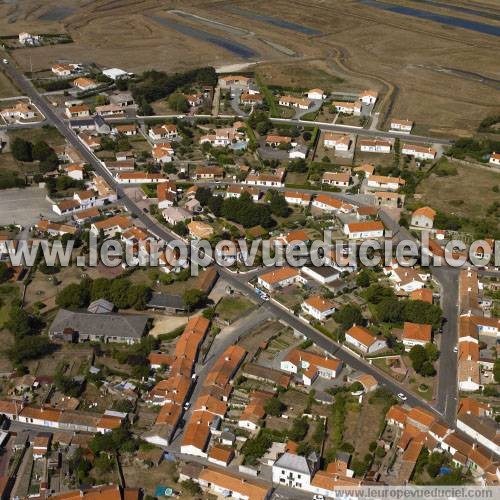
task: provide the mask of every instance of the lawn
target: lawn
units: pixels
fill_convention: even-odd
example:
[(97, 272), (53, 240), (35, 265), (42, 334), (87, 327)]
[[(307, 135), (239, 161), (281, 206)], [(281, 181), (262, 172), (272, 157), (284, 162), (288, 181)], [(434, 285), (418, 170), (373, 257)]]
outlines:
[(12, 284), (4, 284), (0, 286), (0, 329), (4, 327), (5, 324), (8, 319), (9, 312), (11, 304), (16, 298), (19, 298), (19, 290), (17, 286)]
[(62, 135), (58, 132), (56, 128), (51, 126), (44, 126), (38, 128), (22, 129), (10, 130), (9, 133), (11, 140), (18, 137), (23, 139), (34, 143), (38, 141), (43, 141), (47, 142), (50, 146), (62, 145), (66, 142)]
[(0, 98), (14, 97), (20, 95), (19, 90), (14, 85), (10, 79), (2, 72), (0, 75)]
[(254, 306), (254, 305), (251, 301), (244, 297), (224, 297), (217, 306), (216, 311), (218, 316), (221, 320), (226, 322), (231, 323), (240, 318), (246, 315)]

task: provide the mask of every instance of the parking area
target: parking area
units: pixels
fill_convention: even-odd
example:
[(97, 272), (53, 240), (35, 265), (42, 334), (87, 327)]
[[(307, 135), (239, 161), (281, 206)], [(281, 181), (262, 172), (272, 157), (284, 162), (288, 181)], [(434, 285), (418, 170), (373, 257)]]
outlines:
[(40, 216), (49, 217), (53, 217), (56, 215), (52, 212), (51, 205), (46, 199), (46, 189), (37, 187), (29, 187), (22, 189), (13, 189), (3, 190), (0, 197), (0, 225), (16, 224), (20, 224), (24, 226), (29, 226), (37, 222)]

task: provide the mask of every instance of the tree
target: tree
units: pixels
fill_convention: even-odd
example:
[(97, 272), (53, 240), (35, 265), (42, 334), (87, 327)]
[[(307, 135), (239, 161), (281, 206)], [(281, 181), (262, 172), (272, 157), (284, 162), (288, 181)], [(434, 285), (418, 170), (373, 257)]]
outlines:
[(131, 285), (130, 281), (125, 279), (116, 279), (112, 281), (110, 291), (111, 299), (117, 308), (121, 309), (125, 309), (130, 306), (129, 297), (129, 289)]
[(343, 329), (347, 330), (355, 324), (360, 325), (364, 325), (364, 319), (361, 312), (360, 308), (354, 305), (348, 304), (334, 313), (334, 318), (336, 322), (341, 324)]
[(202, 493), (201, 487), (194, 481), (191, 479), (187, 479), (189, 480), (185, 480), (180, 483), (181, 488), (188, 494), (193, 497)]
[(356, 280), (356, 285), (363, 288), (367, 288), (370, 284), (370, 272), (366, 269), (364, 269), (357, 275)]
[(178, 221), (173, 227), (173, 231), (180, 236), (184, 236), (188, 234), (188, 229), (186, 223), (182, 221)]
[(20, 338), (32, 334), (32, 328), (31, 321), (30, 317), (26, 311), (20, 307), (13, 306), (10, 311), (8, 320), (5, 326), (6, 326), (9, 330), (15, 337)]
[(59, 292), (56, 297), (56, 303), (60, 308), (75, 309), (87, 307), (90, 301), (90, 288), (81, 285), (83, 284), (71, 283), (73, 284), (68, 285)]
[(306, 435), (309, 428), (309, 424), (306, 417), (298, 417), (294, 419), (294, 420), (291, 428), (288, 433), (289, 438), (294, 441), (298, 442), (302, 440)]
[(500, 383), (500, 358), (499, 358), (495, 360), (493, 371), (494, 378), (496, 383)]
[(16, 340), (13, 346), (7, 350), (8, 357), (12, 362), (16, 364), (33, 359), (37, 359), (53, 351), (54, 347), (55, 347), (46, 336), (28, 336), (16, 339)]
[(290, 209), (287, 202), (285, 198), (282, 194), (277, 191), (273, 190), (268, 190), (267, 196), (269, 200), (269, 204), (272, 214), (281, 217), (286, 217), (290, 214)]
[(183, 297), (183, 303), (187, 310), (191, 311), (197, 308), (203, 307), (206, 303), (208, 297), (206, 293), (200, 290), (196, 289), (189, 289), (184, 292)]
[(129, 307), (133, 307), (137, 310), (145, 310), (148, 302), (151, 297), (151, 289), (146, 285), (142, 284), (138, 284), (129, 288), (127, 296), (128, 302)]
[(409, 352), (409, 357), (412, 362), (413, 369), (419, 373), (421, 370), (423, 365), (427, 360), (427, 355), (424, 347), (420, 345), (414, 345)]
[(284, 409), (284, 405), (283, 404), (277, 397), (273, 397), (266, 400), (264, 406), (267, 415), (279, 417)]
[(189, 109), (189, 104), (183, 94), (179, 92), (173, 92), (168, 98), (168, 103), (169, 107), (175, 111), (186, 113)]
[(0, 283), (3, 283), (9, 280), (12, 275), (12, 268), (8, 266), (4, 261), (0, 262)]
[(19, 161), (28, 162), (32, 161), (32, 153), (31, 149), (32, 147), (31, 143), (21, 138), (16, 137), (11, 144), (11, 152), (15, 159)]

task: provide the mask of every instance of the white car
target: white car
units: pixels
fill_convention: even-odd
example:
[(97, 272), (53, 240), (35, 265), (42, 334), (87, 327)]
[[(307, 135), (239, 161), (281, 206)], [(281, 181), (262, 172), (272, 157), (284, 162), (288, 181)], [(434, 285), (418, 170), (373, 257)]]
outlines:
[(453, 351), (454, 353), (458, 353), (458, 346), (454, 346)]
[(325, 497), (323, 495), (319, 494), (316, 494), (313, 496), (313, 500), (324, 500)]
[(189, 401), (185, 403), (183, 407), (185, 411), (186, 410), (187, 411), (189, 409), (190, 405), (191, 405)]
[(399, 393), (398, 392), (397, 397), (403, 401), (406, 401), (407, 399), (407, 395), (406, 397), (403, 393)]
[(8, 64), (8, 60), (7, 59), (3, 59), (3, 63), (6, 64)]

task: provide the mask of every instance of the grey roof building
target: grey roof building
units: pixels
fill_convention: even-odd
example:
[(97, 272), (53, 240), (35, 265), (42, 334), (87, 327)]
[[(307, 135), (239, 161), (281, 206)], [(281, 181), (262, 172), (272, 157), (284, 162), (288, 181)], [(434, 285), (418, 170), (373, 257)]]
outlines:
[(151, 298), (147, 304), (147, 308), (165, 310), (169, 312), (176, 312), (181, 311), (181, 312), (186, 310), (183, 299), (180, 295), (176, 295), (160, 293), (156, 293), (151, 296)]
[(93, 314), (98, 314), (109, 313), (113, 312), (115, 308), (113, 303), (102, 298), (94, 301), (88, 306), (87, 311)]
[(88, 341), (118, 342), (132, 344), (139, 342), (147, 330), (148, 320), (147, 316), (137, 315), (127, 315), (116, 313), (108, 313), (94, 314), (89, 312), (71, 311), (64, 309), (60, 309), (57, 314), (49, 329), (49, 337), (55, 339), (66, 339), (68, 330), (74, 333), (73, 338), (79, 342)]

